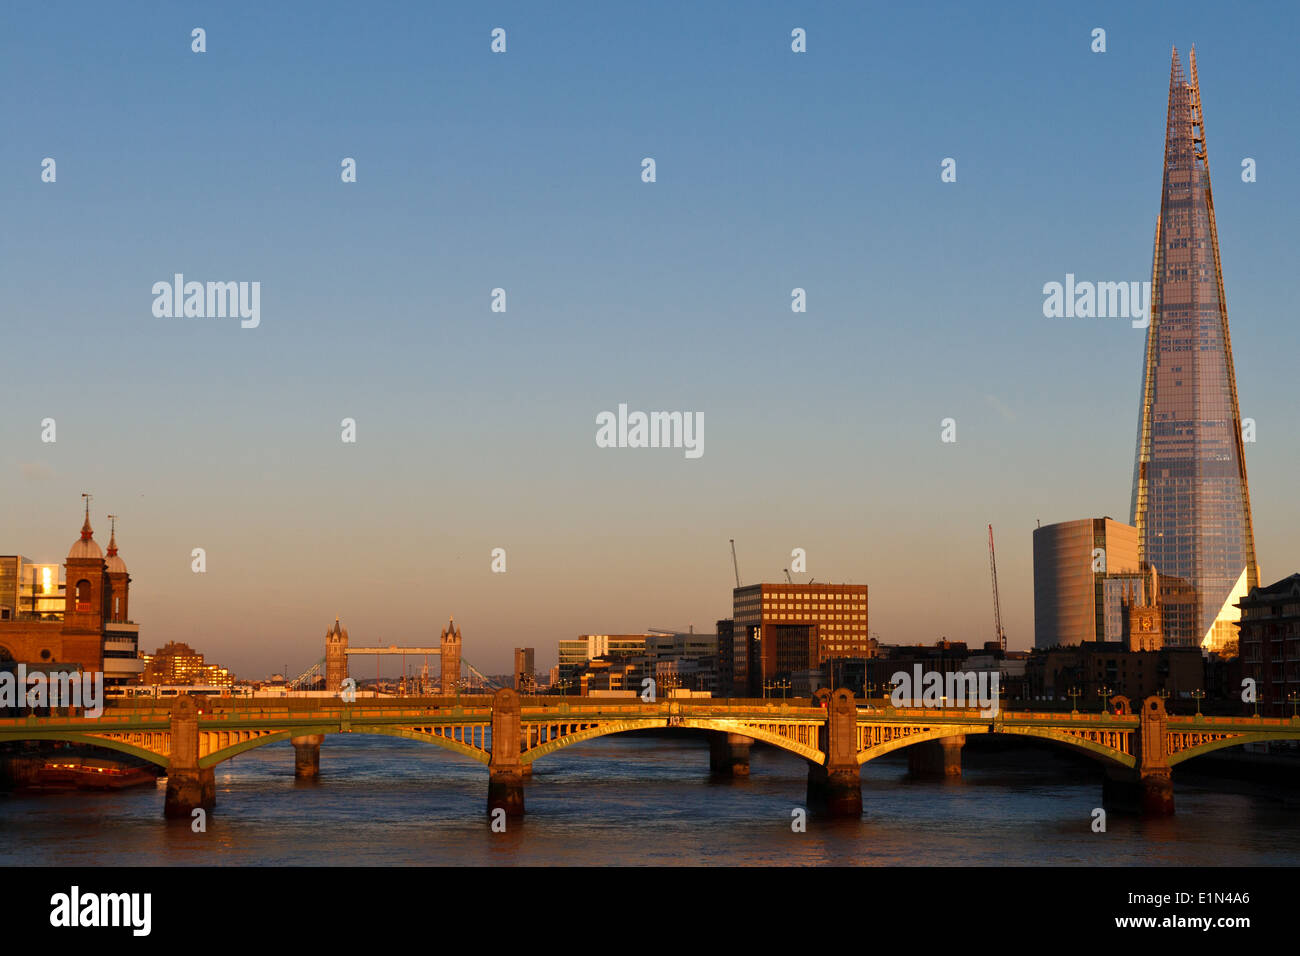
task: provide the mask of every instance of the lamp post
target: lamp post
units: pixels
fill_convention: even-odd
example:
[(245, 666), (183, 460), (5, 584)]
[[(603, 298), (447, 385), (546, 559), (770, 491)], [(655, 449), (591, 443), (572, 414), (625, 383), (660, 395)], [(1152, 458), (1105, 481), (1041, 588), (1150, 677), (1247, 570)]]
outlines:
[(1076, 714), (1079, 712), (1077, 707), (1078, 699), (1082, 695), (1082, 691), (1075, 687), (1071, 687), (1067, 694), (1072, 700), (1072, 714)]
[(1293, 710), (1293, 721), (1297, 716), (1297, 707), (1300, 706), (1300, 693), (1296, 692), (1288, 693), (1287, 700), (1292, 704)]
[(1196, 701), (1196, 717), (1199, 718), (1201, 716), (1200, 703), (1204, 698), (1206, 696), (1204, 691), (1199, 688), (1192, 691), (1191, 695)]
[(1109, 699), (1112, 694), (1112, 690), (1107, 684), (1102, 687), (1097, 689), (1097, 693), (1102, 700), (1102, 715), (1106, 714), (1108, 710)]
[(882, 683), (880, 689), (882, 701), (882, 707), (891, 706), (893, 705), (892, 695), (896, 686), (895, 682), (891, 680)]

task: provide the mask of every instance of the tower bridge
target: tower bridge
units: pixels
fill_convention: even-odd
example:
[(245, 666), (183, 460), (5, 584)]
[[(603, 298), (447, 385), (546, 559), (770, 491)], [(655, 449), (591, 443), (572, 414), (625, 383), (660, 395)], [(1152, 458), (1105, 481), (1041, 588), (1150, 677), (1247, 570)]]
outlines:
[(188, 818), (195, 807), (215, 807), (214, 767), (247, 750), (286, 740), (294, 746), (297, 777), (317, 777), (320, 749), (326, 735), (345, 733), (397, 736), (437, 746), (488, 767), (488, 812), (502, 807), (510, 817), (524, 814), (524, 789), (534, 763), (564, 748), (603, 736), (645, 729), (679, 729), (709, 736), (712, 772), (726, 776), (748, 775), (750, 747), (758, 741), (794, 753), (808, 762), (807, 804), (832, 816), (858, 817), (862, 812), (860, 770), (865, 762), (908, 747), (914, 773), (959, 774), (961, 746), (972, 733), (1036, 738), (1086, 754), (1104, 767), (1103, 799), (1107, 804), (1156, 816), (1174, 813), (1171, 770), (1182, 762), (1213, 750), (1247, 743), (1300, 739), (1300, 718), (1172, 716), (1160, 697), (1148, 697), (1133, 714), (1126, 698), (1114, 698), (1112, 710), (1102, 713), (1001, 712), (989, 717), (976, 708), (903, 708), (863, 705), (847, 690), (820, 690), (812, 700), (613, 700), (566, 697), (525, 698), (506, 688), (493, 695), (344, 702), (336, 698), (231, 699), (181, 697), (169, 702), (137, 700), (111, 702), (99, 718), (65, 715), (0, 719), (0, 741), (56, 740), (106, 748), (147, 760), (167, 770), (165, 816)]
[(288, 682), (290, 687), (298, 690), (311, 689), (316, 682), (323, 679), (325, 690), (338, 694), (350, 672), (350, 658), (357, 656), (378, 658), (385, 656), (424, 658), (427, 678), (427, 659), (431, 656), (438, 657), (440, 674), (435, 687), (444, 695), (457, 695), (463, 690), (473, 690), (476, 681), (480, 689), (495, 690), (498, 685), (462, 657), (462, 634), (452, 618), (442, 631), (438, 645), (422, 646), (360, 646), (350, 644), (348, 632), (336, 616), (335, 624), (326, 633), (325, 656), (297, 677)]

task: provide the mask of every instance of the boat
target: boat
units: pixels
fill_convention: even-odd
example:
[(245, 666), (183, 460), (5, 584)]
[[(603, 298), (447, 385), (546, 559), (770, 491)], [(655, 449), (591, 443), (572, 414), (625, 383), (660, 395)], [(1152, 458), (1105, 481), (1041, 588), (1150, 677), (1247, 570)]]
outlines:
[(43, 791), (96, 790), (117, 790), (135, 786), (154, 785), (157, 774), (146, 768), (123, 766), (105, 760), (61, 756), (48, 759), (37, 772), (34, 782), (24, 789)]

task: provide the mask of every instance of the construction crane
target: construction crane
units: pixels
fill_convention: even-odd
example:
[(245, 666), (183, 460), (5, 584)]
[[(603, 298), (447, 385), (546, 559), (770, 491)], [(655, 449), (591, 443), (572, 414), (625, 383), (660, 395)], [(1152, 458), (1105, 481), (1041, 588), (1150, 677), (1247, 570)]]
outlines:
[(738, 564), (736, 556), (736, 552), (734, 543), (734, 539), (730, 539), (731, 549), (733, 560), (733, 566), (735, 573), (736, 587), (741, 588), (741, 583), (738, 570)]
[(1005, 653), (1007, 648), (1006, 637), (1001, 624), (999, 592), (997, 576), (993, 531), (991, 523), (988, 527), (989, 537), (989, 556), (993, 596), (995, 635), (995, 641), (999, 644), (1001, 651)]

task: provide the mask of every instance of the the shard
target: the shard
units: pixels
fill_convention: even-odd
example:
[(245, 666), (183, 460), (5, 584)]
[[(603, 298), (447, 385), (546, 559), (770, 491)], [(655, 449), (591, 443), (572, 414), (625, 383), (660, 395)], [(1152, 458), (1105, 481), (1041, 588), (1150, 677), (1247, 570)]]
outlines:
[(1147, 338), (1132, 498), (1132, 522), (1138, 530), (1139, 558), (1160, 573), (1166, 644), (1223, 651), (1236, 644), (1236, 602), (1259, 583), (1244, 455), (1242, 428), (1230, 341), (1195, 52), (1190, 57), (1190, 82), (1184, 75), (1176, 48), (1172, 56), (1161, 206), (1153, 256), (1151, 311)]

